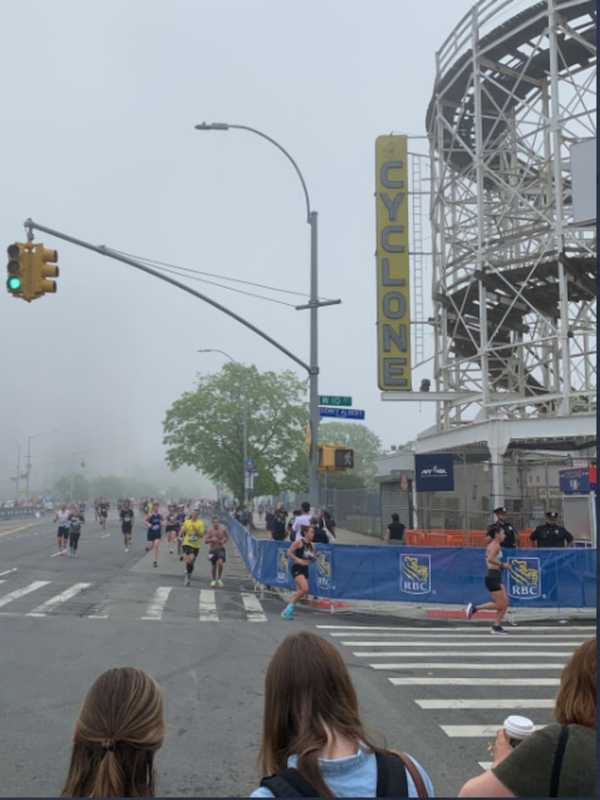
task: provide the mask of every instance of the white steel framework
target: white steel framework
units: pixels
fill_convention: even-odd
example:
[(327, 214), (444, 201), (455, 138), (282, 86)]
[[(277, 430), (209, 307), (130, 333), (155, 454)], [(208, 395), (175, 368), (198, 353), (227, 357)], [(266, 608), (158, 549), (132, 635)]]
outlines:
[(436, 81), (427, 116), (431, 171), (431, 208), (436, 391), (457, 395), (438, 404), (437, 431), (447, 431), (475, 420), (549, 418), (592, 413), (596, 405), (596, 226), (578, 226), (573, 221), (569, 149), (574, 142), (596, 136), (596, 12), (594, 0), (543, 0), (534, 4), (520, 0), (480, 0), (461, 21), (436, 54)]

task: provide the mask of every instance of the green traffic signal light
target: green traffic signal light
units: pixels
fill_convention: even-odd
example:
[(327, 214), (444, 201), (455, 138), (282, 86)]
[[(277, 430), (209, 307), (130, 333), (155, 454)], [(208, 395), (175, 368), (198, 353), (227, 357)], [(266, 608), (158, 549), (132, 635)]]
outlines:
[(7, 280), (7, 287), (9, 291), (14, 292), (21, 290), (22, 282), (20, 276), (10, 276)]

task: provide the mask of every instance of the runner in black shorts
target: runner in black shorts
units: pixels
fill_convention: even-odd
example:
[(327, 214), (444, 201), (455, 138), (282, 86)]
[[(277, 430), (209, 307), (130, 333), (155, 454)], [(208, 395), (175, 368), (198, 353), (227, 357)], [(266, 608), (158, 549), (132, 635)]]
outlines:
[(158, 565), (158, 559), (161, 537), (162, 539), (162, 528), (163, 518), (159, 511), (159, 503), (155, 502), (150, 512), (146, 517), (145, 522), (147, 529), (147, 538), (146, 551), (153, 550), (153, 565), (156, 569)]
[(300, 535), (291, 545), (287, 552), (288, 558), (292, 558), (291, 574), (294, 579), (297, 589), (292, 595), (288, 604), (281, 615), (283, 619), (289, 620), (293, 619), (294, 612), (296, 603), (304, 596), (308, 594), (309, 588), (308, 580), (309, 576), (309, 565), (315, 557), (313, 542), (315, 530), (313, 526), (301, 525), (300, 530)]
[(120, 511), (121, 525), (122, 531), (124, 538), (124, 546), (125, 552), (128, 552), (131, 543), (132, 533), (132, 529), (134, 518), (134, 513), (129, 501), (125, 500)]
[(487, 572), (484, 582), (494, 601), (476, 605), (470, 602), (466, 607), (465, 612), (467, 619), (471, 619), (477, 612), (483, 609), (494, 609), (496, 613), (495, 623), (492, 627), (491, 632), (497, 635), (506, 635), (507, 633), (502, 626), (502, 621), (508, 608), (508, 598), (501, 579), (502, 569), (509, 569), (509, 564), (502, 563), (503, 553), (501, 547), (505, 534), (502, 528), (488, 530), (488, 536), (491, 536), (491, 540), (486, 549), (486, 560)]

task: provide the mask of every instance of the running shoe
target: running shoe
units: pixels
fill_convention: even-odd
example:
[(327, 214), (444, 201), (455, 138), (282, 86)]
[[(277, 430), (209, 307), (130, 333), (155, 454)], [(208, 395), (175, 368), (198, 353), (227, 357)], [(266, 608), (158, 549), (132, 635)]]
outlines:
[(491, 629), (491, 633), (494, 635), (508, 635), (508, 632), (501, 626), (497, 625), (493, 625)]
[(288, 620), (292, 620), (294, 616), (294, 610), (293, 606), (289, 605), (288, 605), (281, 614), (281, 618)]
[(158, 566), (157, 561), (154, 561), (153, 563), (153, 567), (157, 568), (156, 567)]
[(209, 584), (211, 588), (213, 588), (217, 586), (217, 581), (215, 580), (211, 580), (210, 584)]
[(474, 614), (476, 613), (476, 609), (475, 605), (471, 602), (466, 606), (465, 613), (465, 615), (467, 619), (471, 619)]
[(191, 582), (190, 577), (187, 573), (184, 577), (184, 586), (190, 586)]
[(218, 579), (216, 583), (219, 588), (224, 588), (224, 584), (222, 580)]

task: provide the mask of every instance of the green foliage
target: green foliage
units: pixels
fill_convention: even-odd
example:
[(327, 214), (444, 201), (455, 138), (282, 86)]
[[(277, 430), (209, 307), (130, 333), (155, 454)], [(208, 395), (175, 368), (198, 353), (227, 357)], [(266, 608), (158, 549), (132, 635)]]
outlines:
[(172, 470), (188, 464), (215, 481), (222, 482), (239, 498), (243, 497), (243, 419), (247, 420), (248, 456), (254, 460), (258, 474), (254, 486), (254, 495), (277, 494), (291, 465), (299, 459), (304, 443), (304, 427), (307, 421), (307, 410), (305, 402), (305, 385), (291, 372), (276, 373), (272, 372), (261, 373), (254, 367), (231, 362), (225, 365), (218, 374), (199, 377), (197, 390), (185, 393), (170, 406), (164, 421), (164, 442), (167, 447), (166, 459)]
[(346, 422), (330, 422), (319, 425), (319, 444), (338, 444), (347, 446), (354, 450), (354, 469), (344, 473), (338, 473), (332, 472), (327, 474), (327, 485), (331, 488), (372, 488), (375, 484), (376, 467), (375, 460), (382, 452), (382, 445), (379, 437), (363, 424)]

